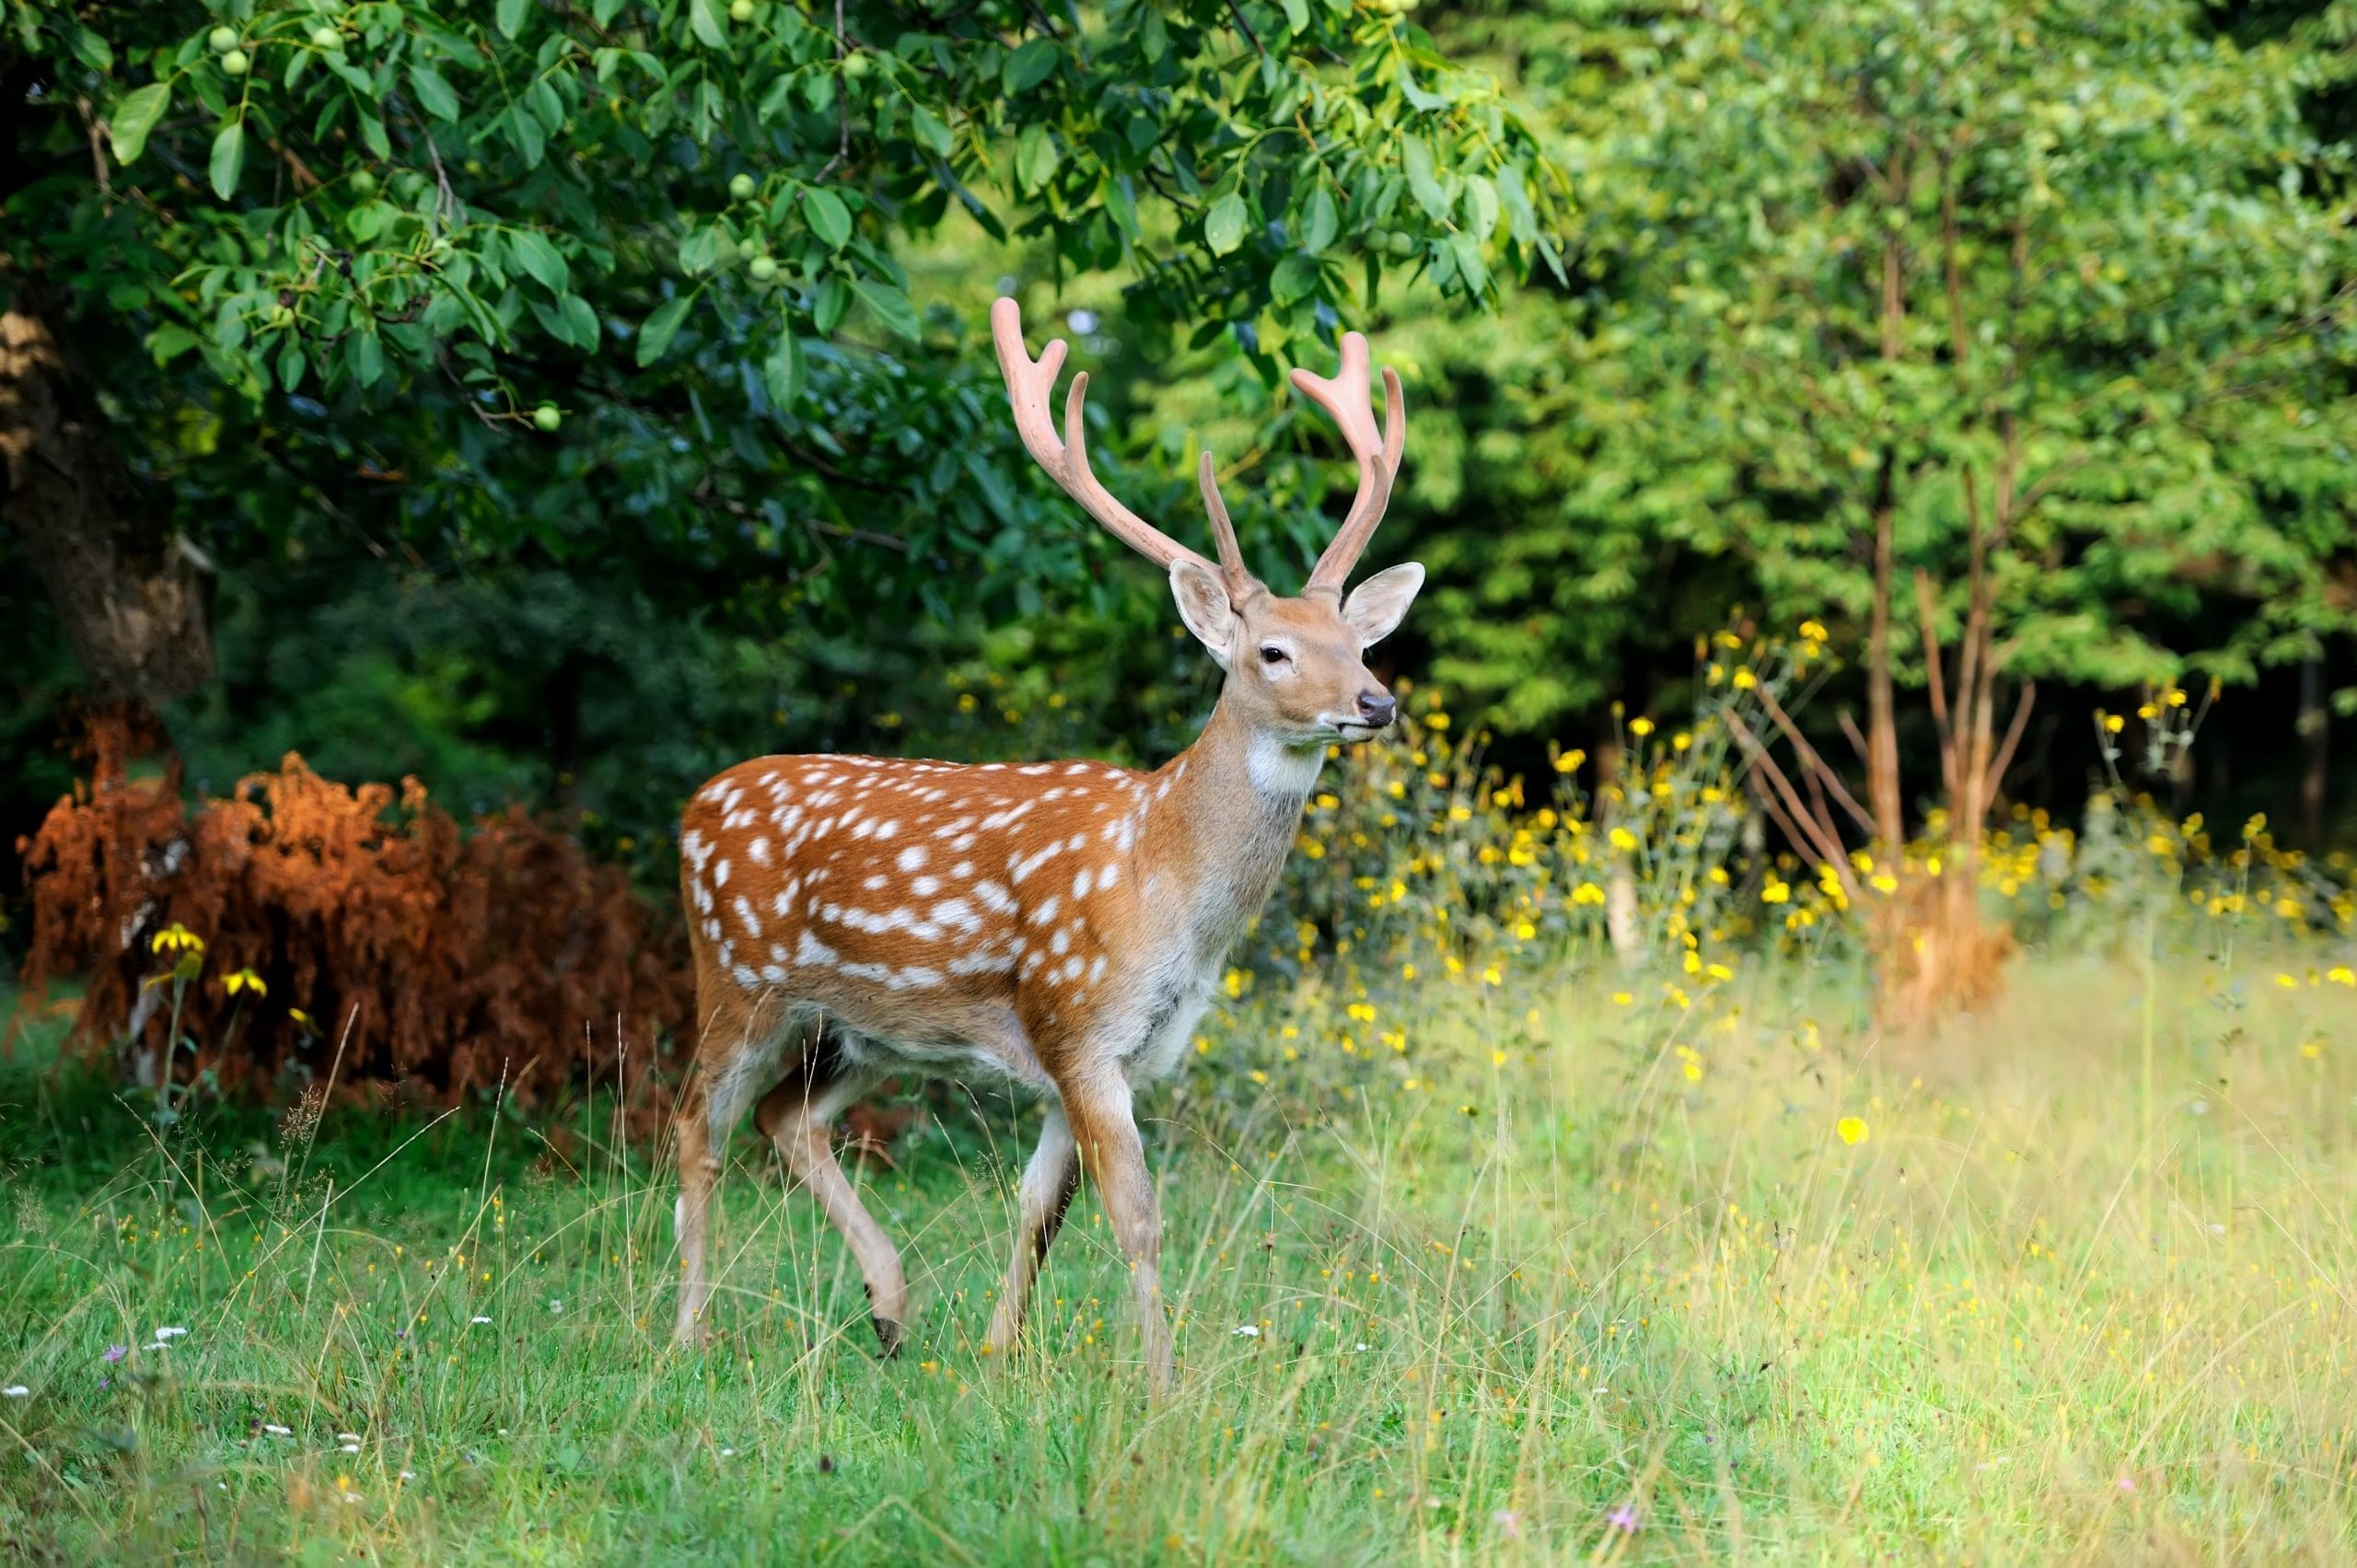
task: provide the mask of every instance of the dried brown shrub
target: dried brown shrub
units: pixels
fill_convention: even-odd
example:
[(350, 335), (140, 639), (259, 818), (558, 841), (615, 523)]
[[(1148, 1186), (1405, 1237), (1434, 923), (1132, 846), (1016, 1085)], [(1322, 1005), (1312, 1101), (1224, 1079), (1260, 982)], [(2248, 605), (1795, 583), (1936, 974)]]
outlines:
[(1894, 894), (1876, 907), (1868, 921), (1869, 946), (1876, 959), (1876, 1016), (1886, 1027), (1910, 1030), (1935, 1024), (1953, 1014), (1978, 1010), (1994, 1000), (2003, 988), (2004, 964), (2016, 947), (2010, 928), (1982, 919), (1976, 879), (1970, 873), (1951, 867), (1945, 875), (1909, 873)]
[[(19, 845), (33, 905), (33, 937), (23, 980), (30, 990), (68, 973), (87, 977), (75, 1035), (87, 1051), (118, 1050), (147, 1077), (169, 1030), (168, 988), (146, 983), (173, 960), (154, 951), (154, 937), (177, 923), (204, 940), (203, 970), (186, 988), (180, 1027), (199, 1051), (180, 1074), (214, 1070), (227, 1088), (255, 1091), (330, 1074), (346, 1086), (375, 1081), (444, 1103), (502, 1083), (527, 1107), (566, 1083), (594, 1078), (654, 1114), (671, 1043), (686, 1037), (693, 991), (681, 933), (632, 889), (621, 869), (593, 862), (574, 839), (512, 809), (463, 831), (414, 779), (348, 788), (315, 775), (296, 754), (191, 812), (180, 798), (178, 761), (168, 757), (158, 776), (134, 778), (126, 763), (143, 738), (123, 720), (105, 716), (91, 725), (90, 775)], [(248, 970), (267, 989), (229, 989)]]

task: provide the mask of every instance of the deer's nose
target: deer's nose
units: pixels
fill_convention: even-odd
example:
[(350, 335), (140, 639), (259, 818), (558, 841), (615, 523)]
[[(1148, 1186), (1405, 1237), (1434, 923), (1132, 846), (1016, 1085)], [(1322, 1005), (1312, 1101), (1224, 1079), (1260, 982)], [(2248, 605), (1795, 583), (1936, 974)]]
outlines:
[(1357, 700), (1357, 708), (1364, 723), (1377, 728), (1388, 726), (1397, 715), (1397, 700), (1387, 692), (1367, 691), (1361, 694)]

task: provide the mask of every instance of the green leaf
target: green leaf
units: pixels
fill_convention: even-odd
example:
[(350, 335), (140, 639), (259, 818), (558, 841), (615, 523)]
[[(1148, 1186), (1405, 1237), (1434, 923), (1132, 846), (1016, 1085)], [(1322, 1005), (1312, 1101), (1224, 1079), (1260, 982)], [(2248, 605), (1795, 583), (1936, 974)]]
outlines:
[(154, 128), (169, 106), (170, 97), (169, 82), (158, 82), (137, 89), (124, 97), (110, 118), (110, 127), (112, 148), (118, 162), (127, 166), (139, 158)]
[(781, 413), (788, 412), (799, 400), (807, 378), (807, 366), (804, 353), (798, 338), (789, 330), (781, 330), (776, 342), (762, 366), (764, 385), (774, 411)]
[(1318, 269), (1315, 261), (1306, 254), (1292, 252), (1283, 257), (1273, 271), (1271, 280), (1271, 296), (1278, 306), (1289, 306), (1315, 293), (1318, 281)]
[(382, 376), (385, 368), (381, 337), (374, 331), (354, 332), (350, 341), (349, 360), (354, 377), (363, 388), (372, 387)]
[(1142, 231), (1130, 179), (1126, 175), (1107, 181), (1104, 191), (1106, 209), (1125, 239), (1133, 242), (1141, 238)]
[(1049, 39), (1034, 37), (1007, 56), (1002, 67), (1002, 84), (1008, 97), (1017, 96), (1039, 85), (1055, 71), (1060, 56), (1055, 43)]
[(852, 219), (846, 204), (834, 192), (824, 187), (810, 187), (805, 196), (806, 218), (814, 234), (831, 250), (840, 250), (850, 238), (852, 232)]
[(1467, 180), (1464, 200), (1466, 225), (1477, 240), (1486, 242), (1494, 231), (1500, 215), (1501, 204), (1497, 189), (1487, 177), (1474, 176)]
[(1332, 243), (1339, 230), (1339, 217), (1337, 206), (1329, 189), (1321, 184), (1315, 191), (1309, 202), (1301, 238), (1304, 248), (1312, 254), (1321, 253)]
[(409, 74), (420, 104), (429, 113), (444, 122), (456, 122), (459, 113), (459, 100), (450, 83), (431, 64), (420, 61), (411, 65)]
[(1292, 33), (1297, 36), (1309, 31), (1309, 13), (1306, 0), (1281, 0), (1281, 6)]
[(691, 0), (690, 10), (691, 28), (695, 37), (708, 48), (724, 51), (727, 46), (726, 20), (719, 0)]
[(1478, 244), (1469, 234), (1459, 233), (1450, 237), (1446, 248), (1455, 261), (1457, 273), (1464, 283), (1468, 294), (1478, 297), (1483, 291), (1489, 277), (1489, 271)]
[(912, 127), (919, 140), (937, 157), (946, 157), (951, 153), (954, 143), (951, 129), (934, 111), (922, 104), (913, 105), (911, 111)]
[(180, 325), (168, 323), (158, 328), (149, 335), (146, 345), (155, 363), (160, 366), (197, 345), (200, 341), (195, 333)]
[(905, 292), (896, 285), (880, 280), (858, 279), (852, 285), (859, 298), (894, 332), (912, 342), (921, 336), (917, 315)]
[(844, 279), (839, 275), (830, 275), (822, 283), (817, 292), (813, 311), (814, 325), (821, 335), (830, 335), (848, 308), (850, 293)]
[(235, 195), (244, 162), (244, 144), (242, 121), (234, 121), (217, 134), (212, 147), (209, 162), (209, 172), (212, 188), (219, 198), (226, 202)]
[(364, 142), (375, 157), (380, 159), (389, 158), (391, 155), (390, 143), (381, 118), (377, 113), (363, 110), (358, 118)]
[(586, 350), (594, 350), (598, 343), (599, 325), (597, 313), (586, 299), (577, 295), (566, 294), (560, 304), (560, 315), (567, 329), (566, 340), (575, 346)]
[(87, 28), (77, 25), (72, 29), (69, 45), (76, 59), (94, 72), (104, 74), (111, 70), (114, 59), (111, 47), (103, 36)]
[(564, 295), (569, 287), (569, 268), (564, 259), (545, 237), (534, 230), (510, 230), (505, 237), (510, 251), (526, 272), (553, 294)]
[(1436, 178), (1434, 154), (1430, 145), (1422, 137), (1411, 135), (1401, 140), (1402, 157), (1411, 192), (1428, 216), (1437, 223), (1445, 223), (1448, 217), (1449, 203)]
[(1045, 188), (1059, 164), (1059, 155), (1053, 139), (1046, 125), (1035, 122), (1025, 127), (1018, 139), (1014, 168), (1020, 185), (1028, 192), (1037, 192)]
[(1515, 239), (1528, 244), (1538, 238), (1538, 219), (1525, 185), (1523, 173), (1518, 166), (1509, 165), (1500, 170), (1497, 184), (1509, 218), (1511, 232)]
[(636, 363), (642, 366), (649, 366), (666, 351), (676, 335), (694, 296), (690, 294), (677, 296), (658, 307), (647, 319), (641, 328), (636, 352)]
[(1213, 204), (1205, 218), (1204, 230), (1206, 242), (1214, 254), (1224, 256), (1235, 251), (1241, 243), (1248, 219), (1246, 204), (1240, 193), (1231, 190)]
[(514, 106), (500, 118), (510, 140), (524, 158), (527, 168), (537, 168), (544, 157), (545, 133), (537, 116), (520, 103)]
[(528, 17), (532, 0), (497, 0), (494, 17), (495, 24), (502, 34), (512, 40), (519, 36)]

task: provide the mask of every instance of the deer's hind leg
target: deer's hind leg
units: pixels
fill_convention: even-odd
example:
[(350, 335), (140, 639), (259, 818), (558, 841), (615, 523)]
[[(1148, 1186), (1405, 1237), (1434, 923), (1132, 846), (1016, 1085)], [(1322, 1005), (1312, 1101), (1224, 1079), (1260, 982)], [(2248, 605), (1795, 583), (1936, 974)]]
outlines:
[(800, 1058), (783, 1081), (763, 1097), (756, 1111), (756, 1124), (772, 1139), (791, 1176), (810, 1191), (850, 1248), (866, 1285), (873, 1324), (885, 1356), (898, 1353), (908, 1319), (908, 1294), (902, 1263), (896, 1247), (865, 1207), (837, 1161), (831, 1144), (831, 1128), (839, 1117), (878, 1081), (879, 1075), (851, 1062), (814, 1022), (804, 1040)]
[(711, 1201), (722, 1173), (722, 1156), (755, 1086), (772, 1073), (791, 1018), (774, 998), (753, 995), (706, 972), (699, 976), (699, 1000), (706, 1005), (693, 1070), (681, 1092), (674, 1117), (675, 1155), (679, 1167), (680, 1190), (675, 1207), (675, 1228), (681, 1263), (681, 1282), (674, 1333), (677, 1343), (701, 1343), (709, 1337)]

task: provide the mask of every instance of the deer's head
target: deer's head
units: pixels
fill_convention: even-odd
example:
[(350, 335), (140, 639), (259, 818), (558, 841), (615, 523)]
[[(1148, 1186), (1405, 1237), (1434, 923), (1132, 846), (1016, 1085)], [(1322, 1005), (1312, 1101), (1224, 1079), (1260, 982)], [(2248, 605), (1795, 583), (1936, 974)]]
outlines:
[(1226, 672), (1225, 698), (1256, 730), (1292, 745), (1364, 740), (1393, 723), (1397, 703), (1364, 664), (1364, 652), (1396, 628), (1423, 582), (1423, 567), (1410, 562), (1376, 573), (1344, 596), (1344, 585), (1383, 515), (1404, 447), (1404, 414), (1398, 376), (1385, 367), (1386, 422), (1379, 436), (1372, 414), (1368, 343), (1358, 332), (1343, 335), (1340, 370), (1330, 379), (1293, 369), (1293, 385), (1334, 419), (1359, 466), (1359, 484), (1353, 505), (1296, 598), (1275, 595), (1245, 567), (1208, 450), (1202, 455), (1199, 478), (1219, 558), (1209, 561), (1137, 517), (1108, 492), (1088, 465), (1083, 417), (1086, 374), (1075, 374), (1065, 400), (1063, 437), (1057, 438), (1049, 401), (1067, 349), (1062, 339), (1051, 342), (1036, 362), (1028, 355), (1016, 301), (1001, 297), (992, 308), (993, 339), (1019, 432), (1035, 459), (1108, 530), (1167, 570), (1182, 621)]

